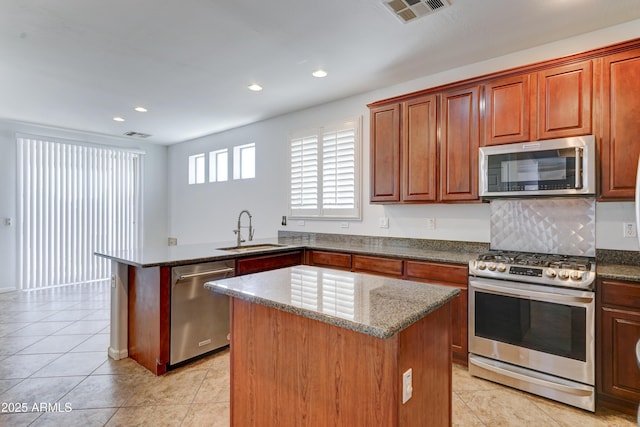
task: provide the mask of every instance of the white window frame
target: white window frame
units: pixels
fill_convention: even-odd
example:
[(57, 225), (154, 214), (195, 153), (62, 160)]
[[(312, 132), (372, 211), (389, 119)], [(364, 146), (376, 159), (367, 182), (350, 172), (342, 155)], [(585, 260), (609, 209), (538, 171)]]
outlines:
[[(209, 152), (209, 182), (223, 182), (228, 181), (229, 170), (228, 166), (229, 164), (229, 151), (227, 147), (222, 149), (216, 150)], [(224, 171), (221, 171), (219, 167), (222, 163), (224, 166)], [(220, 172), (224, 172), (224, 176), (220, 176)]]
[[(233, 169), (233, 180), (246, 179), (252, 179), (256, 177), (256, 147), (255, 143), (249, 143), (247, 144), (239, 145), (233, 147), (233, 160), (234, 164)], [(246, 167), (248, 163), (248, 158), (245, 154), (250, 150), (252, 151), (253, 161), (253, 167), (251, 173), (247, 174)]]
[(197, 153), (199, 154), (190, 155), (188, 158), (188, 181), (189, 185), (200, 184), (204, 184), (206, 181), (206, 160), (205, 153)]
[[(288, 193), (289, 213), (290, 218), (326, 220), (361, 220), (361, 213), (362, 161), (362, 116), (356, 118), (344, 120), (315, 128), (291, 133), (289, 137), (289, 189)], [(354, 201), (352, 208), (327, 208), (323, 200), (323, 180), (324, 170), (323, 159), (324, 155), (323, 148), (324, 134), (336, 132), (353, 128), (354, 134), (354, 151), (353, 155), (354, 161), (353, 183)], [(317, 168), (317, 189), (316, 193), (317, 201), (315, 207), (311, 206), (307, 208), (294, 207), (292, 198), (294, 193), (293, 188), (294, 173), (303, 173), (298, 170), (294, 171), (293, 156), (294, 142), (300, 143), (304, 140), (307, 144), (307, 149), (312, 148), (314, 137), (317, 141), (317, 151), (315, 167)], [(310, 163), (307, 172), (307, 179), (314, 180), (313, 173), (314, 164)]]

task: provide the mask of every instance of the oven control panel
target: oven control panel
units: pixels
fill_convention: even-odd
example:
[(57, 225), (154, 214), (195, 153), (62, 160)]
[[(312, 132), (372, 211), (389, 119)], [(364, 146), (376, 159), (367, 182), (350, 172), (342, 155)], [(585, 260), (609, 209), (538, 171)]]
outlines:
[(589, 270), (585, 270), (557, 267), (536, 267), (521, 265), (512, 265), (504, 263), (488, 262), (480, 260), (473, 260), (469, 262), (469, 274), (473, 276), (534, 283), (538, 284), (585, 289), (591, 289), (595, 280), (595, 265), (591, 265)]

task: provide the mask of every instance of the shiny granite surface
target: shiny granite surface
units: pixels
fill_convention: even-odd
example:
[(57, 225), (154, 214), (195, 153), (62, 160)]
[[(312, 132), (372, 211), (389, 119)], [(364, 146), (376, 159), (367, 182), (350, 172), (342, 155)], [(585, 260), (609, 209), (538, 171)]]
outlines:
[(132, 251), (96, 252), (96, 255), (108, 258), (122, 263), (139, 267), (172, 266), (237, 258), (243, 256), (282, 252), (293, 249), (312, 249), (348, 252), (356, 254), (386, 256), (427, 261), (444, 262), (465, 265), (478, 254), (488, 250), (488, 244), (484, 243), (398, 238), (304, 233), (280, 233), (278, 238), (258, 239), (243, 244), (243, 246), (261, 244), (278, 244), (284, 246), (240, 253), (219, 250), (222, 248), (235, 246), (235, 242), (230, 241), (201, 244), (141, 248)]
[(460, 293), (458, 288), (414, 282), (371, 275), (307, 266), (296, 266), (214, 281), (205, 283), (205, 287), (215, 292), (284, 311), (383, 339), (391, 337), (443, 305)]

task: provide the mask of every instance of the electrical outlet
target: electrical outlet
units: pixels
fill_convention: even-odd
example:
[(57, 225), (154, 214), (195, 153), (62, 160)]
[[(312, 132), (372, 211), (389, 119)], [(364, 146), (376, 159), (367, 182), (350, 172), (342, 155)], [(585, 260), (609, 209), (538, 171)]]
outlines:
[(347, 222), (341, 222), (340, 224), (340, 228), (349, 228), (349, 223)]
[(402, 398), (402, 403), (405, 404), (412, 396), (412, 370), (411, 368), (403, 373), (403, 380), (402, 385), (403, 389)]
[(434, 218), (427, 218), (426, 221), (426, 229), (429, 230), (435, 230), (436, 228), (436, 219)]
[(11, 218), (8, 217), (4, 219), (4, 225), (7, 226), (12, 226), (12, 218)]
[(636, 224), (634, 223), (623, 223), (623, 237), (626, 238), (632, 238), (637, 237), (637, 233)]
[(299, 226), (303, 226), (305, 225), (305, 221), (303, 220), (297, 220), (296, 225)]
[(387, 217), (379, 217), (379, 228), (389, 228), (389, 218)]
[(168, 246), (177, 246), (177, 238), (173, 237), (169, 237), (168, 240)]

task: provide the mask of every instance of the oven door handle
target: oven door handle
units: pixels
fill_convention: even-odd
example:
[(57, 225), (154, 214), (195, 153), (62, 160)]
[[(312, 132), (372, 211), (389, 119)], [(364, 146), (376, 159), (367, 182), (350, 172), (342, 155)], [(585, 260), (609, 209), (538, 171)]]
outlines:
[(473, 288), (493, 292), (497, 294), (518, 297), (529, 297), (542, 300), (561, 303), (568, 303), (589, 304), (593, 302), (594, 298), (593, 296), (583, 297), (585, 296), (575, 296), (527, 290), (525, 289), (516, 289), (503, 286), (499, 286), (473, 281), (471, 284)]
[(577, 189), (583, 189), (582, 176), (583, 149), (579, 147), (575, 147), (575, 187)]
[(590, 396), (593, 392), (588, 386), (576, 385), (569, 386), (555, 382), (549, 381), (543, 379), (521, 374), (520, 373), (482, 362), (476, 358), (474, 358), (469, 362), (484, 369), (527, 383), (534, 384), (553, 389), (566, 393), (579, 396)]

